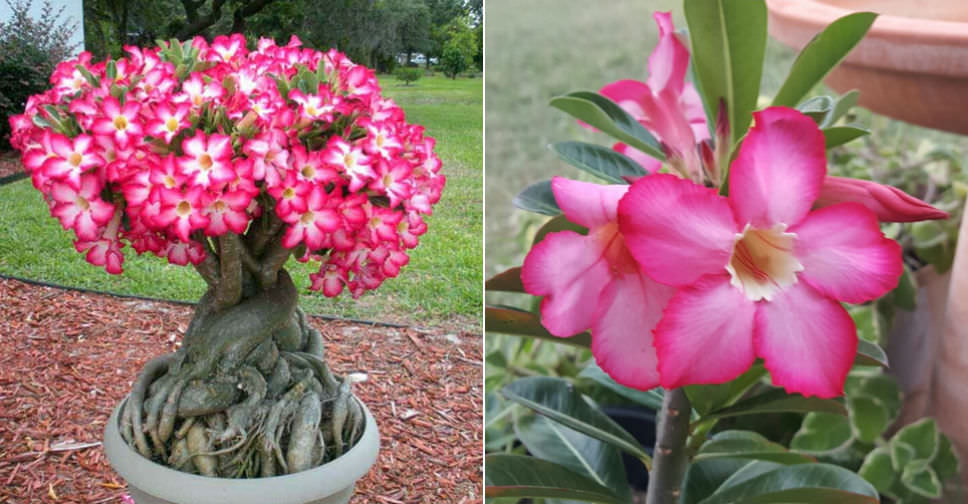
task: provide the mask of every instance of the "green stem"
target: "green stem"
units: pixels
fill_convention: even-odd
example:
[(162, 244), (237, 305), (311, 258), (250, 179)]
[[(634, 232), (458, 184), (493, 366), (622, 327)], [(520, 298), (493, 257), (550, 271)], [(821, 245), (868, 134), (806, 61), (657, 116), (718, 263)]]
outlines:
[(675, 504), (679, 502), (682, 484), (688, 464), (686, 445), (689, 432), (689, 423), (691, 404), (683, 389), (665, 390), (662, 409), (657, 428), (657, 438), (653, 456), (653, 469), (650, 475), (646, 504)]

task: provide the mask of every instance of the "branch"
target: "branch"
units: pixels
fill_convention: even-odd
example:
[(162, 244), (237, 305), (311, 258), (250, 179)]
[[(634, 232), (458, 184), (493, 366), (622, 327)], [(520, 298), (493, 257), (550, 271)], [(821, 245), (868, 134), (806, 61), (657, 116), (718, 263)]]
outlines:
[(192, 239), (202, 244), (206, 253), (205, 259), (201, 263), (193, 265), (198, 272), (211, 288), (216, 288), (219, 282), (218, 276), (219, 264), (218, 257), (212, 248), (207, 238), (199, 230), (191, 235)]
[(261, 257), (271, 239), (275, 237), (283, 228), (284, 222), (275, 215), (273, 211), (267, 208), (265, 211), (268, 215), (269, 224), (266, 226), (261, 222), (256, 230), (256, 226), (252, 226), (254, 234), (246, 236), (251, 253), (256, 257)]
[[(176, 34), (176, 38), (183, 40), (198, 34), (203, 30), (209, 27), (217, 22), (221, 16), (221, 8), (227, 0), (213, 0), (212, 10), (206, 15), (202, 16), (197, 16), (197, 9), (200, 3), (191, 2), (190, 0), (181, 0), (186, 9), (186, 14), (189, 20), (195, 16), (195, 21), (191, 22)], [(189, 5), (193, 7), (189, 15)]]
[(280, 240), (275, 240), (270, 244), (268, 249), (261, 259), (261, 267), (257, 277), (260, 284), (265, 288), (267, 288), (275, 284), (280, 269), (282, 269), (291, 254), (295, 252), (297, 256), (302, 249), (304, 252), (304, 246), (299, 246), (294, 249), (289, 249), (283, 246)]
[(231, 233), (218, 237), (220, 252), (220, 278), (218, 287), (216, 291), (216, 310), (218, 311), (237, 304), (242, 298), (242, 265), (240, 248), (241, 244), (237, 236)]
[(665, 391), (661, 415), (657, 428), (657, 437), (653, 457), (653, 469), (649, 476), (649, 481), (646, 504), (675, 504), (679, 502), (682, 484), (688, 464), (688, 457), (686, 451), (686, 443), (689, 432), (689, 419), (691, 411), (691, 404), (683, 388)]

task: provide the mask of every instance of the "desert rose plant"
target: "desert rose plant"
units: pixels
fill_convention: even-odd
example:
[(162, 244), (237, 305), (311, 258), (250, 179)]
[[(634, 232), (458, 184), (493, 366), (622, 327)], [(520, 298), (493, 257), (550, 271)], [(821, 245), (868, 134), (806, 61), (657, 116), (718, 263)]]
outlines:
[[(865, 34), (876, 15), (862, 12), (838, 20), (803, 50), (772, 105), (756, 110), (766, 35), (765, 5), (761, 1), (685, 1), (692, 50), (676, 32), (669, 13), (655, 13), (660, 38), (649, 60), (647, 81), (624, 80), (607, 84), (597, 92), (575, 92), (552, 100), (552, 105), (619, 141), (611, 149), (576, 141), (551, 146), (563, 160), (612, 184), (605, 185), (559, 177), (530, 186), (515, 199), (520, 208), (555, 216), (539, 232), (522, 265), (490, 279), (487, 288), (541, 296), (539, 316), (503, 307), (488, 307), (487, 328), (492, 331), (551, 338), (590, 348), (598, 371), (586, 375), (627, 397), (660, 407), (655, 448), (651, 456), (627, 433), (560, 378), (523, 377), (503, 389), (504, 397), (579, 432), (567, 435), (551, 428), (549, 434), (573, 439), (582, 434), (637, 457), (650, 469), (647, 502), (876, 502), (879, 493), (910, 502), (940, 495), (940, 481), (954, 472), (957, 464), (945, 439), (932, 427), (918, 425), (917, 432), (926, 432), (916, 467), (906, 468), (907, 459), (884, 469), (883, 447), (859, 475), (769, 441), (753, 432), (736, 430), (709, 435), (720, 419), (738, 415), (783, 411), (839, 413), (864, 426), (862, 451), (885, 431), (888, 422), (873, 428), (867, 411), (887, 406), (871, 395), (844, 405), (832, 399), (843, 395), (854, 363), (860, 364), (851, 389), (863, 396), (859, 383), (881, 383), (877, 364), (887, 364), (879, 347), (858, 340), (856, 325), (844, 304), (868, 303), (894, 290), (904, 272), (900, 245), (882, 234), (879, 223), (944, 219), (947, 214), (894, 188), (866, 181), (827, 176), (826, 149), (866, 133), (856, 126), (837, 124), (853, 103), (828, 99), (826, 108), (800, 103), (807, 93)], [(628, 489), (604, 486), (609, 468), (553, 464), (554, 460), (530, 461), (517, 455), (491, 455), (487, 466), (488, 496), (564, 498), (602, 502), (627, 502)], [(763, 381), (777, 387), (760, 395), (747, 394)], [(587, 460), (606, 460), (604, 448), (591, 448)], [(534, 454), (554, 452), (532, 445), (535, 435), (523, 443)], [(685, 81), (691, 64), (696, 83)]]
[(426, 228), (425, 221), (445, 186), (433, 141), (420, 126), (406, 123), (402, 109), (382, 96), (374, 73), (334, 50), (325, 53), (303, 47), (295, 37), (284, 47), (263, 38), (251, 52), (243, 35), (217, 36), (210, 44), (200, 37), (184, 44), (174, 40), (149, 49), (126, 47), (125, 58), (94, 63), (88, 52), (58, 65), (47, 92), (30, 98), (24, 114), (10, 118), (13, 145), (21, 151), (25, 169), (63, 227), (76, 235), (74, 246), (89, 262), (117, 275), (123, 271), (123, 246), (167, 259), (171, 264), (194, 266), (207, 285), (178, 351), (149, 361), (137, 379), (121, 414), (121, 436), (144, 456), (180, 469), (210, 476), (239, 477), (269, 476), (300, 471), (339, 456), (358, 439), (364, 424), (362, 408), (352, 395), (351, 380), (332, 374), (323, 358), (323, 341), (297, 304), (297, 290), (284, 266), (289, 258), (320, 263), (310, 288), (332, 298), (347, 290), (355, 298), (399, 273)]

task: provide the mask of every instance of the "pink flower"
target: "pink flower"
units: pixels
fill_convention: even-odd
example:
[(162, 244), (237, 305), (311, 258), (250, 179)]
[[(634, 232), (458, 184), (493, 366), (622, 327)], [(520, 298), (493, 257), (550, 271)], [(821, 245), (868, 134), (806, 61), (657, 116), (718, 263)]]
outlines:
[(86, 174), (81, 176), (77, 189), (69, 184), (58, 182), (52, 184), (50, 195), (53, 203), (51, 214), (59, 220), (65, 229), (73, 229), (80, 240), (94, 240), (98, 238), (99, 229), (110, 221), (115, 209), (114, 205), (104, 201), (100, 197), (100, 193), (103, 188), (94, 175)]
[(790, 392), (829, 397), (839, 395), (855, 355), (857, 342), (855, 325), (840, 302), (860, 303), (879, 297), (895, 287), (902, 270), (900, 246), (880, 233), (875, 215), (859, 204), (845, 203), (810, 212), (825, 179), (826, 161), (823, 136), (813, 120), (793, 109), (774, 107), (754, 114), (756, 123), (745, 138), (730, 171), (728, 198), (717, 195), (716, 191), (670, 175), (649, 175), (634, 183), (619, 204), (619, 226), (630, 251), (646, 273), (659, 282), (678, 288), (654, 331), (660, 382), (667, 389), (691, 384), (727, 382), (745, 371), (757, 357), (762, 358), (775, 383)]
[(377, 165), (376, 176), (369, 186), (369, 188), (388, 197), (390, 201), (390, 207), (394, 208), (398, 206), (402, 200), (410, 197), (412, 191), (411, 178), (412, 169), (409, 164), (403, 161), (388, 162), (381, 159)]
[(246, 210), (252, 200), (252, 195), (244, 191), (227, 191), (219, 195), (210, 197), (203, 212), (208, 218), (209, 222), (205, 229), (205, 234), (209, 236), (220, 236), (230, 231), (237, 234), (244, 234), (249, 222), (249, 217)]
[(337, 230), (340, 225), (340, 218), (335, 208), (339, 206), (339, 199), (330, 195), (320, 186), (315, 186), (306, 199), (306, 209), (301, 212), (292, 212), (281, 218), (289, 224), (281, 244), (287, 248), (292, 248), (301, 243), (305, 243), (309, 251), (314, 251), (324, 247), (326, 234)]
[(323, 155), (323, 160), (347, 174), (350, 178), (349, 191), (356, 192), (370, 180), (376, 176), (371, 167), (372, 160), (364, 154), (361, 148), (351, 144), (340, 137), (331, 138)]
[(163, 189), (160, 194), (161, 210), (153, 219), (155, 226), (170, 229), (175, 237), (184, 242), (190, 241), (190, 235), (193, 231), (202, 229), (208, 226), (209, 218), (205, 211), (204, 190), (201, 186), (193, 186), (185, 191)]
[(208, 137), (199, 129), (194, 136), (183, 140), (182, 147), (185, 155), (178, 160), (178, 164), (183, 174), (187, 176), (191, 184), (196, 184), (208, 188), (216, 188), (237, 178), (230, 161), (233, 154), (231, 138), (225, 135), (214, 133)]
[(143, 132), (139, 117), (140, 105), (137, 101), (128, 101), (122, 106), (118, 100), (112, 96), (106, 96), (101, 105), (102, 114), (93, 123), (91, 130), (98, 135), (112, 135), (117, 143), (123, 147), (128, 145), (133, 138), (140, 142)]
[(155, 106), (153, 115), (154, 119), (149, 122), (146, 130), (149, 135), (158, 138), (162, 138), (167, 142), (171, 142), (172, 138), (176, 135), (183, 129), (189, 126), (188, 115), (190, 111), (190, 106), (184, 103), (173, 106), (167, 103), (161, 103)]
[(219, 99), (224, 95), (224, 90), (218, 81), (212, 80), (207, 85), (198, 72), (192, 74), (182, 85), (182, 92), (174, 95), (172, 101), (176, 103), (188, 103), (197, 108), (202, 106), (205, 102)]
[(301, 214), (307, 210), (307, 198), (314, 186), (307, 182), (299, 180), (293, 173), (289, 173), (281, 183), (268, 189), (268, 193), (276, 200), (275, 210), (277, 215), (284, 220), (288, 219), (290, 214), (295, 213)]
[(79, 188), (81, 176), (92, 168), (103, 164), (104, 160), (94, 150), (91, 137), (83, 134), (71, 139), (59, 134), (50, 134), (50, 146), (52, 151), (43, 163), (43, 168), (46, 176), (52, 179), (64, 181), (73, 188)]
[[(654, 18), (659, 28), (659, 41), (648, 61), (649, 74), (648, 81), (622, 80), (611, 83), (601, 88), (600, 93), (614, 101), (655, 135), (663, 145), (670, 163), (681, 163), (683, 171), (693, 177), (700, 175), (701, 165), (697, 150), (697, 144), (709, 138), (709, 134), (702, 102), (693, 85), (685, 81), (690, 56), (688, 50), (676, 36), (670, 13), (655, 12)], [(645, 154), (618, 143), (615, 150), (626, 154), (643, 164), (647, 171), (655, 171), (657, 164), (644, 158)]]
[(330, 94), (327, 90), (323, 89), (317, 94), (304, 94), (299, 89), (295, 89), (289, 92), (289, 98), (300, 105), (300, 112), (303, 117), (312, 120), (317, 120), (332, 121), (335, 108)]
[(876, 214), (879, 220), (883, 222), (913, 222), (926, 220), (945, 219), (949, 217), (947, 213), (937, 209), (926, 203), (905, 193), (897, 188), (865, 180), (827, 176), (816, 201), (813, 207), (820, 208), (844, 202), (855, 202), (861, 204)]
[(592, 331), (592, 350), (598, 364), (618, 382), (635, 388), (648, 389), (658, 385), (657, 361), (650, 331), (661, 317), (663, 308), (675, 289), (657, 283), (643, 273), (627, 249), (625, 238), (619, 229), (616, 215), (619, 201), (628, 189), (627, 185), (599, 185), (556, 177), (551, 181), (556, 200), (569, 220), (589, 229), (587, 235), (566, 231), (549, 234), (529, 252), (523, 264), (521, 278), (526, 291), (537, 296), (544, 296), (541, 305), (541, 323), (553, 334), (560, 337), (568, 337), (588, 329)]

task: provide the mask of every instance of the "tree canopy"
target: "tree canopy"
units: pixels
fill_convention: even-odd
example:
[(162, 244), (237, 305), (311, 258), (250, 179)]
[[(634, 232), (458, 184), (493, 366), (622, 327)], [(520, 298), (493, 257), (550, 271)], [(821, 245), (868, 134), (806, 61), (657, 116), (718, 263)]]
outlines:
[(382, 70), (390, 70), (397, 54), (424, 53), (430, 59), (440, 57), (453, 31), (453, 24), (458, 20), (472, 28), (479, 26), (483, 18), (483, 3), (479, 0), (338, 0), (321, 2), (313, 0), (90, 0), (84, 2), (86, 48), (97, 57), (120, 56), (124, 44), (147, 46), (157, 39), (177, 38), (183, 41), (198, 34), (210, 39), (216, 35), (240, 32), (252, 41), (263, 35), (285, 43), (293, 33), (309, 46), (322, 49), (335, 47), (360, 63)]

